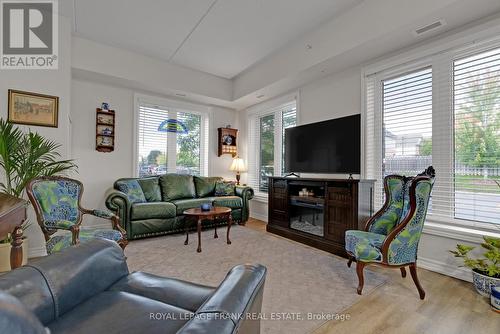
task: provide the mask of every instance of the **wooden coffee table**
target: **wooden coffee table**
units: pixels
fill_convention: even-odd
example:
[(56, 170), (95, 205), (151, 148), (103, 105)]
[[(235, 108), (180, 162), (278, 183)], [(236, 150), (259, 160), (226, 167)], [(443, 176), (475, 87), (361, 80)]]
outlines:
[[(227, 234), (227, 244), (231, 244), (229, 237), (230, 229), (232, 222), (231, 209), (227, 207), (212, 207), (211, 211), (202, 211), (201, 208), (194, 208), (186, 210), (182, 213), (188, 218), (191, 217), (197, 220), (197, 224), (198, 244), (197, 252), (201, 252), (201, 229), (203, 220), (210, 220), (215, 221), (215, 219), (220, 218), (227, 219), (228, 223)], [(186, 239), (184, 244), (187, 245), (189, 236), (188, 226), (186, 223)], [(218, 238), (217, 231), (217, 226), (215, 226), (214, 238)]]

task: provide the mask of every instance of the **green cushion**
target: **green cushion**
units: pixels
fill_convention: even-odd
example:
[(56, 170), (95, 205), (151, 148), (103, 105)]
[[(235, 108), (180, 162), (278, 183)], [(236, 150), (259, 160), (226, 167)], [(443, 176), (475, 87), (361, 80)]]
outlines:
[(346, 251), (352, 255), (358, 260), (365, 262), (382, 262), (382, 255), (381, 248), (386, 236), (381, 234), (356, 230), (347, 230), (345, 236), (345, 247)]
[(234, 196), (235, 194), (235, 189), (236, 185), (235, 182), (227, 181), (217, 181), (215, 187), (215, 196)]
[(190, 175), (172, 174), (166, 174), (162, 176), (161, 175), (160, 179), (163, 201), (170, 201), (178, 199), (195, 198), (196, 196), (195, 188), (193, 178), (194, 177)]
[(223, 207), (228, 207), (232, 209), (237, 209), (242, 208), (243, 204), (242, 198), (237, 196), (226, 196), (224, 197), (218, 197), (214, 198), (213, 203), (214, 206)]
[(209, 197), (207, 198), (191, 199), (187, 199), (175, 200), (171, 202), (177, 207), (177, 215), (182, 215), (185, 210), (192, 208), (199, 208), (202, 204), (207, 203), (208, 203), (212, 204), (213, 198)]
[(145, 197), (148, 202), (160, 202), (162, 198), (161, 197), (161, 189), (159, 183), (159, 178), (155, 177), (151, 178), (143, 178), (138, 180), (139, 183), (143, 191)]
[(204, 177), (194, 176), (194, 180), (196, 191), (197, 197), (202, 197), (213, 196), (215, 191), (216, 182), (222, 180), (222, 178), (220, 177)]
[(136, 203), (147, 202), (143, 192), (141, 187), (136, 179), (122, 179), (115, 182), (116, 189), (126, 194), (131, 204), (132, 203)]
[[(123, 237), (119, 231), (110, 229), (104, 229), (86, 230), (82, 229), (79, 233), (80, 244), (96, 238), (102, 238), (115, 241), (116, 242), (120, 241)], [(72, 235), (68, 233), (63, 235), (57, 235), (48, 240), (46, 244), (47, 253), (50, 254), (60, 251), (63, 249), (71, 246)]]
[(167, 202), (150, 202), (148, 203), (137, 203), (132, 205), (131, 214), (131, 219), (134, 220), (148, 219), (157, 218), (172, 218), (176, 216), (176, 207), (174, 204)]

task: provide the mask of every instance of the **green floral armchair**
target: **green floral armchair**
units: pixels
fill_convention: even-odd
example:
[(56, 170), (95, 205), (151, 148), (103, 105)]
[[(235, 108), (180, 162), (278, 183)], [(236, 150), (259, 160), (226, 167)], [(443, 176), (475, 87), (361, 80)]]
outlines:
[(406, 277), (406, 266), (409, 267), (411, 275), (418, 290), (421, 299), (425, 299), (425, 292), (419, 282), (416, 271), (417, 251), (426, 215), (431, 192), (433, 186), (435, 174), (434, 168), (430, 166), (422, 173), (414, 177), (408, 177), (397, 175), (389, 175), (384, 178), (385, 203), (381, 209), (367, 221), (365, 231), (353, 230), (346, 231), (346, 251), (349, 257), (348, 266), (355, 260), (357, 264), (356, 269), (359, 281), (357, 291), (360, 295), (364, 286), (363, 268), (369, 264), (376, 264), (388, 267), (400, 268), (402, 276)]
[[(118, 216), (106, 210), (90, 210), (82, 208), (80, 204), (83, 191), (83, 184), (77, 180), (61, 177), (39, 177), (29, 182), (27, 189), (28, 196), (35, 210), (38, 222), (45, 237), (48, 255), (67, 247), (95, 238), (103, 238), (115, 241), (124, 249), (127, 244), (126, 233), (120, 225)], [(111, 220), (113, 229), (101, 229), (89, 230), (81, 229), (82, 219), (84, 214), (87, 214), (106, 219)], [(53, 235), (59, 230), (65, 230), (71, 232), (71, 234), (59, 235)]]

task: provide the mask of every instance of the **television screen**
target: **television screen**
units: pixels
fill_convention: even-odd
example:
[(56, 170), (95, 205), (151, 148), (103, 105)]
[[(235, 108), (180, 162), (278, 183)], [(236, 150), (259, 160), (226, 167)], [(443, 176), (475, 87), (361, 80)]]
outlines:
[(305, 125), (289, 128), (285, 130), (285, 171), (288, 173), (294, 172), (315, 173), (339, 173), (360, 174), (360, 146), (361, 140), (360, 136), (361, 118), (361, 114)]

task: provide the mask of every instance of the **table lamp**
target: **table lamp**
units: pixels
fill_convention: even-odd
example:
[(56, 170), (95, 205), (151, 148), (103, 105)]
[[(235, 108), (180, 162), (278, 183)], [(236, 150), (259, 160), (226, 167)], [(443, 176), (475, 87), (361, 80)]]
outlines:
[(241, 184), (240, 183), (240, 174), (241, 172), (245, 172), (246, 170), (245, 164), (243, 159), (237, 156), (233, 159), (231, 166), (230, 167), (230, 171), (235, 171), (236, 173), (236, 177), (237, 185)]

